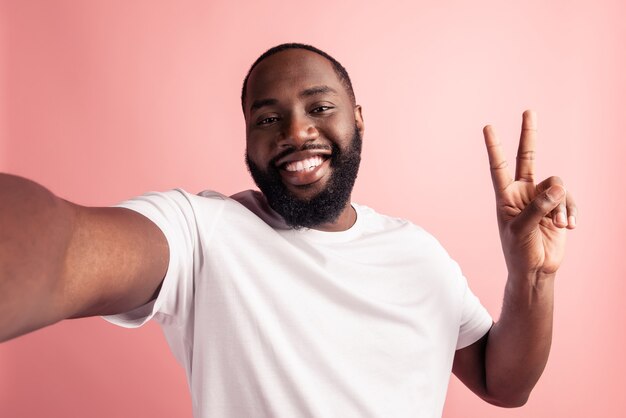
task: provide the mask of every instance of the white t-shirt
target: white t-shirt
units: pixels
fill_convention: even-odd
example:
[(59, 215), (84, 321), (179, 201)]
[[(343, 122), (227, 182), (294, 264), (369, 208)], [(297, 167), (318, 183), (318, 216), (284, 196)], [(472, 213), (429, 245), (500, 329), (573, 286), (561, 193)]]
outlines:
[(130, 312), (105, 318), (124, 327), (138, 327), (153, 317), (162, 327), (172, 351), (186, 371), (191, 392), (195, 417), (217, 418), (376, 417), (412, 418), (441, 416), (455, 350), (472, 344), (489, 331), (493, 320), (471, 292), (457, 264), (431, 235), (406, 220), (381, 215), (367, 207), (353, 204), (358, 216), (355, 224), (344, 232), (325, 232), (309, 229), (288, 229), (257, 192), (243, 192), (231, 198), (210, 191), (195, 196), (179, 189), (161, 193), (150, 193), (118, 205), (137, 211), (152, 220), (164, 232), (170, 247), (169, 267), (157, 300)]

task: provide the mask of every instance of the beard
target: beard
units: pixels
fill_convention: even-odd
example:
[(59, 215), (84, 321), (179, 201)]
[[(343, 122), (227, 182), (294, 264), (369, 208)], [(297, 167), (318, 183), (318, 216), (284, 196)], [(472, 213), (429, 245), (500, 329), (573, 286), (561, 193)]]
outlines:
[(290, 227), (298, 229), (303, 227), (312, 228), (327, 223), (333, 223), (344, 210), (349, 202), (351, 194), (359, 169), (362, 140), (359, 130), (355, 127), (351, 142), (344, 151), (333, 142), (330, 160), (331, 173), (325, 188), (309, 199), (301, 199), (293, 195), (284, 184), (278, 168), (275, 163), (281, 158), (296, 151), (311, 149), (317, 149), (321, 147), (314, 145), (305, 146), (300, 149), (288, 149), (271, 160), (265, 170), (256, 165), (246, 153), (246, 163), (249, 171), (254, 181), (266, 198), (269, 206), (281, 216)]

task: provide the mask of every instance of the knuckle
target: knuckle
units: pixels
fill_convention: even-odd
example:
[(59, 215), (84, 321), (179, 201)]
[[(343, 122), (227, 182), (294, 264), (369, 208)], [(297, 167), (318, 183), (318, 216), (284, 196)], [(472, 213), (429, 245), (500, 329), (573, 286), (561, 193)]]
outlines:
[(535, 160), (535, 151), (531, 150), (526, 150), (528, 151), (524, 151), (518, 152), (518, 153), (516, 157), (517, 160)]
[(542, 207), (550, 205), (555, 203), (558, 202), (556, 199), (547, 192), (545, 192), (541, 194), (537, 200), (538, 204), (541, 204)]
[(559, 185), (563, 186), (564, 184), (563, 180), (558, 176), (550, 176), (547, 180), (548, 184), (553, 185)]
[(547, 209), (552, 206), (555, 201), (547, 193), (543, 193), (539, 198), (535, 200), (536, 206), (538, 210), (543, 211)]
[(495, 170), (493, 171), (505, 169), (509, 166), (508, 165), (507, 161), (502, 161), (500, 162), (495, 162), (490, 166), (491, 170)]
[(530, 183), (534, 183), (534, 171), (532, 170), (526, 170), (522, 172), (519, 172), (517, 178), (518, 176), (519, 181)]

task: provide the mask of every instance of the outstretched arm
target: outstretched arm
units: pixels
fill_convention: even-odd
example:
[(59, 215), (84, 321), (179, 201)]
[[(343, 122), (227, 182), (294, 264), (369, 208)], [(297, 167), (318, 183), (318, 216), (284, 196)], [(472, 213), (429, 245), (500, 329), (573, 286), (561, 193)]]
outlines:
[(16, 176), (0, 174), (0, 342), (67, 318), (125, 312), (146, 303), (153, 298), (167, 270), (169, 250), (164, 236), (157, 226), (146, 218), (130, 210), (121, 208), (89, 208), (76, 205), (59, 198), (38, 184)]
[(453, 371), (467, 386), (484, 399), (497, 405), (511, 407), (524, 405), (544, 369), (548, 358), (552, 339), (554, 280), (564, 255), (566, 236), (566, 229), (575, 229), (577, 212), (576, 205), (559, 177), (551, 177), (535, 185), (534, 167), (536, 134), (536, 117), (533, 111), (526, 111), (523, 116), (522, 129), (518, 151), (515, 178), (511, 178), (503, 150), (491, 126), (486, 126), (483, 131), (487, 148), (496, 200), (498, 226), (508, 272), (501, 315), (488, 334), (476, 343), (456, 352)]

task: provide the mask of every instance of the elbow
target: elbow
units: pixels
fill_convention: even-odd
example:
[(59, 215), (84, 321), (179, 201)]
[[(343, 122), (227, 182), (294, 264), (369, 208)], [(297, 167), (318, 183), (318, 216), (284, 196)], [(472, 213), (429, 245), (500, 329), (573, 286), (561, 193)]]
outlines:
[(493, 405), (504, 408), (518, 408), (524, 406), (527, 402), (530, 396), (530, 392), (518, 392), (514, 393), (502, 393), (490, 395), (483, 397), (485, 401)]

